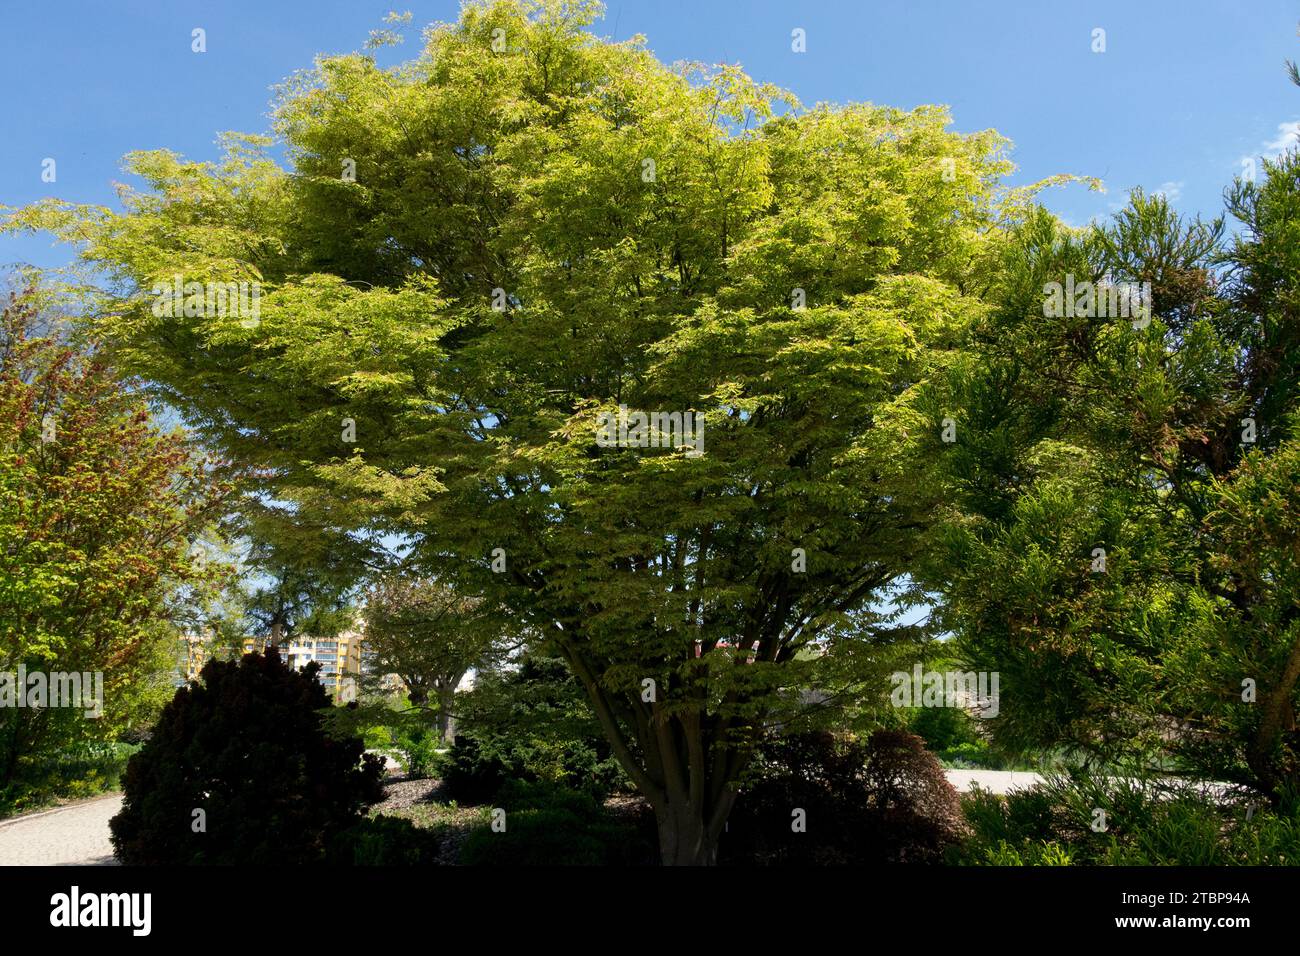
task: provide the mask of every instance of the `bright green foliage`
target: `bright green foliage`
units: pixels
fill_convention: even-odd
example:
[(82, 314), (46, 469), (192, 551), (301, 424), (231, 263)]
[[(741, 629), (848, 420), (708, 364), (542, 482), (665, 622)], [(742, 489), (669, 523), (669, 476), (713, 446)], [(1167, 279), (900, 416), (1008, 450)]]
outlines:
[[(789, 692), (817, 677), (832, 695), (871, 672), (873, 696), (885, 690), (875, 649), (903, 639), (866, 610), (901, 580), (922, 544), (933, 503), (909, 459), (918, 429), (938, 433), (940, 419), (912, 407), (918, 386), (949, 365), (1000, 263), (999, 218), (1024, 215), (1026, 194), (1000, 195), (995, 184), (1009, 169), (996, 134), (952, 135), (939, 108), (906, 112), (868, 105), (800, 109), (786, 93), (753, 82), (736, 68), (668, 70), (638, 40), (607, 44), (588, 33), (593, 3), (468, 3), (457, 24), (431, 29), (419, 58), (388, 71), (363, 54), (325, 58), (286, 84), (274, 118), (293, 168), (281, 171), (254, 137), (231, 137), (222, 163), (188, 163), (167, 152), (132, 154), (127, 166), (147, 187), (124, 192), (125, 213), (46, 202), (14, 213), (9, 228), (45, 228), (80, 244), (85, 261), (122, 281), (94, 310), (119, 362), (150, 382), (214, 448), (258, 468), (259, 487), (322, 526), (406, 533), (429, 572), (474, 594), (487, 592), (555, 643), (584, 685), (617, 756), (658, 814), (665, 860), (709, 862), (755, 739)], [(624, 404), (632, 410), (704, 414), (704, 453), (598, 445), (597, 417)], [(179, 274), (187, 281), (262, 281), (259, 322), (231, 315), (156, 317), (151, 287)], [(800, 652), (830, 644), (828, 657)]]

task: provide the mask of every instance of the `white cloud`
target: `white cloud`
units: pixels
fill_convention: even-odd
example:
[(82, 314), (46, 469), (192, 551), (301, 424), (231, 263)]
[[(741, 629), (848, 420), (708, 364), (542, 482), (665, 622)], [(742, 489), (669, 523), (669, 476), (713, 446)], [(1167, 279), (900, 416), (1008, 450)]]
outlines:
[(1296, 146), (1300, 141), (1300, 121), (1290, 121), (1278, 123), (1276, 135), (1271, 139), (1261, 143), (1255, 155), (1245, 154), (1238, 158), (1238, 165), (1245, 169), (1249, 167), (1252, 177), (1255, 164), (1256, 156), (1262, 156), (1273, 161), (1284, 152)]
[(1162, 195), (1170, 204), (1175, 203), (1181, 198), (1184, 181), (1168, 181), (1161, 184), (1154, 192), (1155, 195)]
[(1276, 137), (1264, 144), (1261, 148), (1262, 154), (1270, 159), (1274, 159), (1283, 152), (1296, 145), (1298, 136), (1300, 136), (1300, 121), (1279, 123)]

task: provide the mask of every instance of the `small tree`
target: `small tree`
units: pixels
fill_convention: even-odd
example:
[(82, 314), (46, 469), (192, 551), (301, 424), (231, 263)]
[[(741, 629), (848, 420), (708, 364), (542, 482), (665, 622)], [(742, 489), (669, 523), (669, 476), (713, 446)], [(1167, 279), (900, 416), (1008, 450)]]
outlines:
[(504, 651), (502, 621), (480, 599), (461, 595), (445, 585), (429, 579), (407, 579), (393, 575), (381, 579), (369, 592), (365, 614), (367, 646), (373, 654), (378, 673), (396, 673), (406, 685), (412, 705), (425, 707), (431, 694), (437, 699), (439, 732), (444, 742), (450, 744), (455, 738), (453, 703), (456, 688), (469, 670), (489, 664)]
[(164, 710), (147, 745), (130, 759), (124, 782), (124, 805), (110, 823), (113, 846), (120, 860), (128, 864), (298, 864), (320, 862), (332, 835), (358, 822), (365, 807), (382, 799), (382, 760), (365, 752), (360, 738), (334, 738), (323, 730), (321, 712), (330, 709), (329, 697), (315, 676), (315, 663), (296, 673), (273, 651), (265, 655), (251, 654), (237, 662), (211, 661), (204, 667), (198, 682), (180, 689)]
[(42, 751), (83, 739), (102, 739), (150, 716), (166, 701), (161, 681), (149, 679), (168, 669), (175, 635), (167, 602), (184, 584), (204, 577), (189, 555), (187, 540), (222, 495), (179, 437), (160, 433), (150, 422), (147, 409), (98, 357), (93, 346), (78, 348), (43, 325), (35, 291), (10, 297), (0, 317), (0, 671), (102, 672), (104, 705), (99, 719), (86, 719), (84, 707), (0, 707), (0, 789), (12, 783), (23, 761)]

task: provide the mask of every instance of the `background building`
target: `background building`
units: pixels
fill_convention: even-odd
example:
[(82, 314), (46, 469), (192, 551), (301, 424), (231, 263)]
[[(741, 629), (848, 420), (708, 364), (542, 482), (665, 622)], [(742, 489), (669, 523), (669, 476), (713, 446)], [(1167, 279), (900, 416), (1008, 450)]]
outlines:
[[(300, 669), (314, 661), (321, 665), (317, 677), (330, 693), (338, 696), (351, 687), (350, 693), (355, 693), (361, 675), (364, 652), (364, 641), (359, 633), (346, 632), (333, 638), (294, 637), (281, 644), (280, 653), (293, 669)], [(267, 639), (247, 638), (243, 645), (244, 653), (250, 653), (268, 646)]]

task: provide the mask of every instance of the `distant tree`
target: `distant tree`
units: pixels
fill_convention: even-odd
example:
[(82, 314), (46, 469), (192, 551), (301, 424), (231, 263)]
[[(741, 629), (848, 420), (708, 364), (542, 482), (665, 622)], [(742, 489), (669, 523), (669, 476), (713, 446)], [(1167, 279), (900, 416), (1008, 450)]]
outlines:
[(458, 594), (454, 589), (435, 580), (389, 574), (367, 591), (364, 616), (366, 649), (372, 654), (377, 674), (396, 673), (405, 684), (412, 704), (423, 708), (432, 696), (437, 701), (439, 734), (448, 745), (455, 738), (454, 697), (458, 685), (471, 669), (493, 665), (509, 648), (506, 621), (499, 609), (490, 608), (482, 599)]

